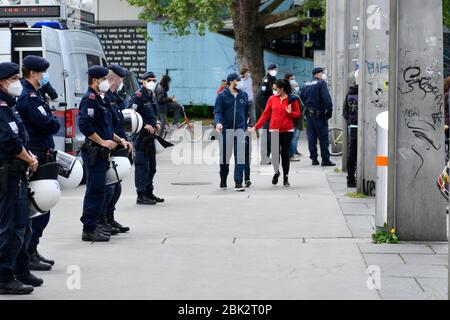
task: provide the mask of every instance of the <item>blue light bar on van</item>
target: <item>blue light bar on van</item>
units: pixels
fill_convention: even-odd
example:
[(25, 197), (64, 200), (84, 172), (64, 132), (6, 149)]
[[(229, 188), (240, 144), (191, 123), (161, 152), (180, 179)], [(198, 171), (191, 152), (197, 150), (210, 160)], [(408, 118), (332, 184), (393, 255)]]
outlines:
[(49, 27), (49, 28), (61, 30), (65, 29), (63, 25), (62, 24), (58, 22), (53, 22), (49, 21), (47, 22), (38, 22), (33, 25), (32, 28), (41, 28), (45, 26), (45, 27)]

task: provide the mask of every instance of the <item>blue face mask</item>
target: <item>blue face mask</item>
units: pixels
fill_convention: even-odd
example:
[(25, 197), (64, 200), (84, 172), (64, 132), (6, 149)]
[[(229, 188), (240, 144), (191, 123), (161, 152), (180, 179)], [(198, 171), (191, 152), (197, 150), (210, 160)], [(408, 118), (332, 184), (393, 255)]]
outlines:
[(43, 73), (43, 77), (42, 78), (39, 82), (41, 87), (42, 87), (49, 83), (49, 74), (47, 73)]

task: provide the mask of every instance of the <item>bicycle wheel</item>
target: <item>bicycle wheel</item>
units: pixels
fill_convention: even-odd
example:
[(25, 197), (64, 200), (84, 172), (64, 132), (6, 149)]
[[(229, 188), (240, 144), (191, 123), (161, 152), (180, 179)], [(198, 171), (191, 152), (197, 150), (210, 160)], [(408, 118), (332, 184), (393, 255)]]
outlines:
[(330, 154), (333, 156), (341, 156), (343, 153), (343, 133), (342, 129), (335, 127), (329, 129), (329, 141), (330, 145), (329, 150), (330, 148)]

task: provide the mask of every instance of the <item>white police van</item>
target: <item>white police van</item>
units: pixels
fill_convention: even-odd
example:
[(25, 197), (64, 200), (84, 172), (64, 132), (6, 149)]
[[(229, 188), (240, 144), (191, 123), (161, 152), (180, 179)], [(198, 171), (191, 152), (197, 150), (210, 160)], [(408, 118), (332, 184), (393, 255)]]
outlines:
[[(99, 37), (88, 28), (96, 23), (94, 14), (78, 9), (68, 7), (64, 5), (17, 5), (15, 6), (0, 6), (0, 62), (11, 61), (21, 65), (23, 58), (29, 55), (36, 55), (45, 57), (50, 63), (49, 73), (50, 77), (50, 82), (59, 95), (58, 101), (49, 103), (62, 128), (55, 137), (56, 149), (77, 156), (84, 138), (78, 128), (79, 104), (88, 87), (87, 69), (94, 65), (100, 65), (107, 66), (106, 58)], [(130, 74), (126, 79), (125, 85), (129, 92), (137, 91), (137, 82), (135, 76)]]

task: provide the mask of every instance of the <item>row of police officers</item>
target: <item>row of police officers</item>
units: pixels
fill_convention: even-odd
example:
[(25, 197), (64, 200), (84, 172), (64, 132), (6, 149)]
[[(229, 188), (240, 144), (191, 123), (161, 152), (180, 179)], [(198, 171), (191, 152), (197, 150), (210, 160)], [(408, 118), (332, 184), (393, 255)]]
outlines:
[[(57, 162), (53, 136), (61, 130), (61, 125), (52, 113), (46, 99), (56, 99), (57, 95), (51, 86), (48, 71), (50, 64), (46, 59), (36, 56), (27, 56), (22, 63), (22, 80), (20, 76), (20, 67), (14, 63), (0, 63), (0, 294), (28, 294), (43, 284), (43, 280), (33, 275), (30, 270), (50, 270), (55, 262), (40, 255), (37, 247), (50, 218), (50, 213), (38, 215), (30, 220), (30, 202), (34, 201), (29, 186), (30, 179), (43, 165)], [(153, 181), (156, 171), (156, 161), (155, 138), (160, 128), (157, 118), (156, 104), (153, 93), (156, 86), (156, 76), (151, 72), (144, 74), (142, 87), (127, 104), (124, 96), (120, 94), (127, 71), (117, 64), (108, 67), (94, 66), (88, 70), (88, 89), (81, 101), (78, 126), (86, 139), (81, 151), (86, 178), (86, 189), (81, 220), (83, 225), (82, 240), (92, 242), (105, 242), (110, 240), (111, 236), (131, 230), (117, 222), (114, 215), (116, 204), (120, 197), (122, 189), (120, 179), (108, 183), (107, 173), (113, 169), (117, 172), (117, 168), (111, 160), (116, 154), (136, 162), (135, 182), (138, 196), (137, 205), (154, 205), (165, 201), (154, 195)], [(126, 122), (123, 115), (125, 109), (131, 109), (140, 114), (143, 121), (143, 130), (137, 130), (131, 138), (135, 148), (133, 157), (133, 147), (125, 131)]]

